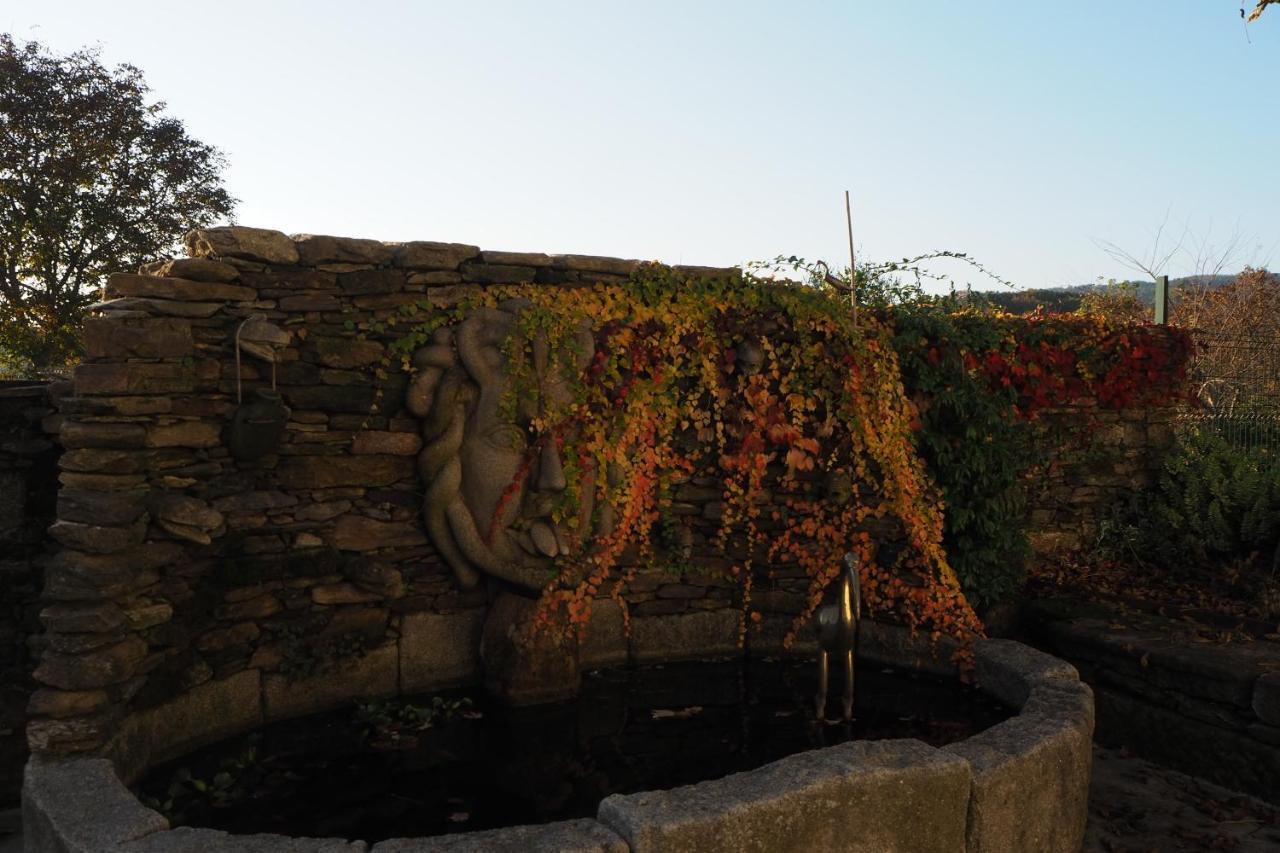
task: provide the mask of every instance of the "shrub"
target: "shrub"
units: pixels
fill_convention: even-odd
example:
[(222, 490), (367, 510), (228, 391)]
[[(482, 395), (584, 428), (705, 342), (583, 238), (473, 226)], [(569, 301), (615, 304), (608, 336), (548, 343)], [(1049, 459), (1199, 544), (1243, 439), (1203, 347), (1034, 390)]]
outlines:
[(1117, 282), (1111, 279), (1106, 285), (1089, 291), (1082, 296), (1076, 313), (1082, 315), (1097, 315), (1105, 317), (1114, 322), (1136, 324), (1140, 324), (1153, 318), (1153, 308), (1142, 299), (1138, 285), (1131, 282)]
[(1242, 559), (1265, 566), (1273, 564), (1280, 539), (1280, 466), (1273, 457), (1254, 449), (1243, 449), (1230, 443), (1208, 428), (1194, 428), (1181, 436), (1176, 448), (1162, 464), (1156, 490), (1141, 509), (1140, 528), (1147, 553), (1163, 561), (1168, 569), (1203, 567)]

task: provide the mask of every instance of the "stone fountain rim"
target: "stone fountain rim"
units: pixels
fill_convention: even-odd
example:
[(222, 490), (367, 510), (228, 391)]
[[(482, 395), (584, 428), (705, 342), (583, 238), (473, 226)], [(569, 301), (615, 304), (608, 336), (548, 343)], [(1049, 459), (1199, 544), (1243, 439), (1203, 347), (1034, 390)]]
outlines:
[[(27, 850), (36, 853), (207, 851), (211, 853), (302, 853), (429, 853), (433, 851), (546, 849), (625, 852), (664, 849), (700, 849), (749, 832), (783, 832), (789, 842), (807, 829), (790, 825), (825, 796), (864, 801), (863, 793), (891, 785), (895, 803), (909, 801), (912, 786), (929, 791), (929, 814), (938, 826), (907, 822), (898, 831), (946, 836), (939, 849), (1000, 850), (1011, 833), (1023, 833), (1012, 849), (1070, 850), (1082, 834), (1093, 725), (1093, 694), (1070, 664), (1011, 640), (987, 639), (975, 643), (976, 675), (983, 691), (1019, 711), (1016, 715), (964, 740), (937, 749), (915, 740), (859, 741), (798, 753), (753, 770), (670, 790), (611, 796), (602, 800), (596, 818), (413, 839), (390, 839), (370, 845), (344, 839), (305, 839), (268, 834), (236, 835), (204, 828), (171, 828), (164, 817), (140, 803), (110, 759), (33, 756), (25, 769), (23, 811)], [(1045, 793), (1027, 788), (1027, 780), (1047, 761), (1075, 774), (1066, 781), (1065, 813), (1043, 816), (1047, 831), (1071, 836), (1060, 845), (1042, 837), (1027, 847), (1026, 802), (1009, 802), (1009, 790), (1029, 798)], [(955, 668), (925, 637), (872, 629), (872, 643), (859, 654), (872, 663), (946, 674)], [(883, 803), (860, 809), (841, 808), (817, 820), (834, 820), (865, 828), (867, 819), (885, 821)], [(1044, 803), (1063, 800), (1062, 791), (1049, 791)], [(1055, 823), (1069, 824), (1060, 833)]]

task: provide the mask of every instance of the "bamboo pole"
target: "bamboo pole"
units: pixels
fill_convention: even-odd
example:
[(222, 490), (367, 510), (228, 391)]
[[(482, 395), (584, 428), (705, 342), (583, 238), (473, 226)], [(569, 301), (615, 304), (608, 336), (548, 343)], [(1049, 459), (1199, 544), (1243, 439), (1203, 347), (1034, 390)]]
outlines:
[(850, 198), (850, 192), (846, 189), (845, 194), (846, 219), (850, 260), (850, 291), (853, 319), (856, 325), (857, 319), (857, 288), (855, 255), (852, 228)]

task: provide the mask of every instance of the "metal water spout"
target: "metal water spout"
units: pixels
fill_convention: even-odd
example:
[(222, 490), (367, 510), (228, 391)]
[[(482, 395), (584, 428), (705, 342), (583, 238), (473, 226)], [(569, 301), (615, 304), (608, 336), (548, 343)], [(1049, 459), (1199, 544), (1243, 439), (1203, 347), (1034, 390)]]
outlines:
[(829, 680), (829, 660), (832, 653), (839, 655), (844, 662), (845, 678), (843, 704), (843, 719), (848, 722), (853, 716), (854, 690), (854, 659), (861, 608), (861, 593), (857, 561), (853, 553), (846, 553), (844, 560), (845, 569), (839, 582), (837, 600), (818, 609), (817, 622), (819, 645), (819, 685), (816, 700), (817, 719), (824, 719)]

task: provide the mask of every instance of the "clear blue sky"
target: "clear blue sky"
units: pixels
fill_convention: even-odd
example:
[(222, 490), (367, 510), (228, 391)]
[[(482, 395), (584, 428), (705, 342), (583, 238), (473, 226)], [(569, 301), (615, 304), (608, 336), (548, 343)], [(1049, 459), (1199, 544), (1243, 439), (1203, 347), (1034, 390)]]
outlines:
[(939, 248), (964, 251), (1023, 286), (1045, 286), (1132, 275), (1097, 249), (1097, 237), (1143, 253), (1166, 214), (1175, 237), (1186, 227), (1217, 244), (1239, 231), (1246, 241), (1240, 261), (1280, 265), (1280, 6), (1245, 31), (1236, 0), (1103, 0), (1096, 2), (649, 2), (221, 2), (214, 4), (85, 0), (8, 0), (0, 10), (0, 28), (62, 51), (98, 43), (107, 62), (133, 62), (193, 134), (225, 151), (240, 223), (296, 232), (472, 242), (487, 248), (606, 254), (720, 265), (790, 253), (839, 261), (846, 256), (841, 191), (853, 189), (856, 241), (866, 257), (885, 259)]

